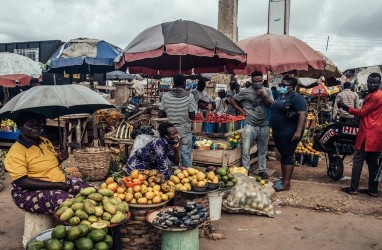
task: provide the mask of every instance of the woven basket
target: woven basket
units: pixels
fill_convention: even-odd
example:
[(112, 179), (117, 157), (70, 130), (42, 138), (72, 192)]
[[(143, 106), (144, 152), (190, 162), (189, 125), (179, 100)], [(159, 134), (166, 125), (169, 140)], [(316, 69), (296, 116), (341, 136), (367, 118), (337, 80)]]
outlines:
[(194, 201), (199, 205), (202, 205), (206, 207), (208, 211), (208, 216), (206, 220), (198, 226), (199, 232), (199, 236), (200, 238), (208, 236), (212, 232), (211, 219), (210, 221), (209, 210), (209, 199), (207, 194), (201, 194), (203, 195), (195, 194), (190, 194), (179, 192), (178, 191), (174, 199), (174, 205), (177, 206), (183, 206), (187, 204), (187, 202)]
[(81, 173), (91, 181), (97, 181), (106, 179), (109, 170), (110, 164), (111, 155), (111, 151), (109, 148), (101, 147), (89, 147), (87, 148), (83, 148), (74, 150), (74, 157), (76, 162)]
[(120, 229), (121, 241), (122, 249), (137, 250), (156, 250), (161, 248), (161, 243), (162, 231), (152, 226), (146, 219), (147, 214), (153, 211), (158, 210), (166, 206), (152, 208), (148, 209), (136, 208), (129, 208), (132, 215), (129, 221), (121, 226)]

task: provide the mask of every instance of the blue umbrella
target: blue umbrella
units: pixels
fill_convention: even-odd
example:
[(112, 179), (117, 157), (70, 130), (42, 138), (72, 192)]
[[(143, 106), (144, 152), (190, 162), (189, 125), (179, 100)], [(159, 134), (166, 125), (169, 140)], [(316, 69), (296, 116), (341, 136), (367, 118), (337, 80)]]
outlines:
[(62, 73), (77, 74), (81, 73), (85, 74), (106, 73), (115, 70), (114, 64), (114, 60), (122, 51), (121, 49), (107, 42), (101, 40), (84, 38), (77, 38), (63, 44), (50, 58), (47, 63), (47, 72), (52, 73)]

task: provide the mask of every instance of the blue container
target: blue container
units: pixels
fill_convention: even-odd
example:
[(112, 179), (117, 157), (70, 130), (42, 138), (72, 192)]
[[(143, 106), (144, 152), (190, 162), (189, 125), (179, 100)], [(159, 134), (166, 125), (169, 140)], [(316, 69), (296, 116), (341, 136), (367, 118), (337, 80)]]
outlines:
[(15, 140), (17, 140), (20, 133), (19, 131), (13, 132), (0, 131), (0, 139)]
[(241, 120), (240, 123), (241, 128), (242, 130), (245, 126), (245, 120)]
[(206, 133), (215, 133), (215, 131), (216, 123), (208, 122), (204, 122), (203, 125), (203, 131)]

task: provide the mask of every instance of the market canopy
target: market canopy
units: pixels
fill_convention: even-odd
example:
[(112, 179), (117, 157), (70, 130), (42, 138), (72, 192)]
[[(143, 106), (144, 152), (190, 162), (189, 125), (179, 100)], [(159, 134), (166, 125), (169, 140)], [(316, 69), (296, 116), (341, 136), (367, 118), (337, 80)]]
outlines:
[(0, 86), (9, 87), (15, 87), (16, 85), (21, 86), (28, 86), (32, 78), (39, 78), (42, 73), (42, 68), (40, 67), (40, 63), (33, 60), (27, 57), (18, 54), (5, 52), (0, 52)]
[(56, 85), (36, 86), (15, 96), (0, 109), (0, 117), (3, 117), (15, 120), (18, 114), (23, 111), (30, 111), (44, 115), (47, 118), (56, 118), (65, 115), (87, 113), (91, 114), (100, 109), (110, 108), (114, 108), (114, 106), (98, 93), (84, 86), (74, 84), (72, 85)]
[(277, 74), (287, 72), (293, 70), (308, 70), (310, 66), (312, 69), (323, 70), (325, 67), (325, 61), (323, 57), (304, 42), (292, 36), (286, 35), (268, 34), (252, 37), (237, 42), (237, 44), (241, 49), (247, 53), (247, 65), (244, 70), (235, 70), (235, 73), (243, 75), (247, 75), (254, 71), (260, 71), (264, 74), (266, 74), (270, 71)]
[(318, 83), (318, 85), (314, 87), (310, 88), (300, 88), (300, 93), (306, 95), (312, 96), (313, 97), (317, 97), (319, 96), (324, 97), (332, 95), (337, 93), (340, 92), (340, 88), (336, 86), (329, 87), (325, 85), (322, 83)]
[(84, 74), (107, 73), (115, 70), (114, 63), (114, 59), (123, 51), (116, 46), (102, 40), (85, 38), (77, 38), (63, 44), (50, 58), (47, 63), (47, 72), (51, 73)]
[(120, 57), (116, 59), (116, 68), (120, 70), (125, 70), (128, 68), (130, 73), (136, 73), (150, 75), (172, 76), (179, 73), (190, 75), (190, 74), (213, 73), (243, 69), (246, 62), (246, 54), (233, 42), (229, 38), (219, 31), (211, 27), (191, 21), (183, 20), (178, 20), (171, 22), (167, 22), (153, 26), (145, 30), (132, 40)]
[(334, 63), (326, 56), (322, 53), (318, 51), (317, 52), (325, 61), (325, 65), (324, 69), (321, 70), (315, 69), (309, 66), (308, 70), (307, 71), (303, 70), (299, 71), (298, 74), (299, 77), (304, 77), (313, 78), (317, 79), (323, 76), (326, 78), (333, 77), (338, 78), (342, 76), (342, 73)]

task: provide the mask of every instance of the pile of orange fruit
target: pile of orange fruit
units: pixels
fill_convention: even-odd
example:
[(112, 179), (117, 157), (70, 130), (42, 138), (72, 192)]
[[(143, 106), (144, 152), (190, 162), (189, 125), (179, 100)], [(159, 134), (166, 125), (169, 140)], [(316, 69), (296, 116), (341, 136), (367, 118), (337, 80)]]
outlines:
[(175, 185), (171, 182), (165, 180), (164, 175), (158, 174), (157, 170), (146, 170), (142, 172), (138, 170), (133, 170), (130, 176), (120, 179), (116, 182), (112, 177), (108, 177), (105, 182), (101, 184), (100, 188), (106, 188), (112, 190), (114, 193), (114, 197), (118, 197), (118, 198), (131, 204), (137, 204), (148, 205), (161, 203), (167, 201), (175, 196)]

